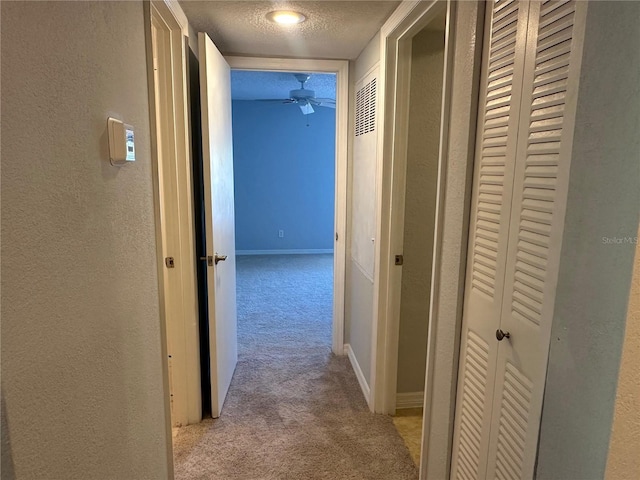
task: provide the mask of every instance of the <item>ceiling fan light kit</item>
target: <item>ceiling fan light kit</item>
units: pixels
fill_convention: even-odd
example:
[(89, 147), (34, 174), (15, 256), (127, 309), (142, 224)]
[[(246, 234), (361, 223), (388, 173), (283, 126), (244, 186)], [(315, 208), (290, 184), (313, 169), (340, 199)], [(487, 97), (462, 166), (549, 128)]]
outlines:
[(304, 115), (308, 115), (309, 114), (314, 113), (314, 109), (313, 109), (311, 104), (309, 103), (305, 103), (307, 104), (301, 104), (300, 107), (301, 110)]

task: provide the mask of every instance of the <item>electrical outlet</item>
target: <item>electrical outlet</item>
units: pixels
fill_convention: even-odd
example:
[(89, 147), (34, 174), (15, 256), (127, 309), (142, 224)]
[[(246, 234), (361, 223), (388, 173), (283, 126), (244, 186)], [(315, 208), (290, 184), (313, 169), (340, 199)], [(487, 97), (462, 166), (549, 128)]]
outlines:
[(279, 230), (278, 233), (278, 237), (280, 238), (284, 238), (284, 230)]

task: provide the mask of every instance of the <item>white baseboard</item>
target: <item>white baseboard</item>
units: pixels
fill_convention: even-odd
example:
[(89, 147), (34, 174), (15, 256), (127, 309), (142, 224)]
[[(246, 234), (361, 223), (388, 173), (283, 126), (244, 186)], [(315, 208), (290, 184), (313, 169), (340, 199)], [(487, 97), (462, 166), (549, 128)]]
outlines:
[(419, 408), (423, 407), (424, 401), (424, 391), (419, 392), (397, 393), (396, 398), (396, 409), (400, 409)]
[(351, 363), (353, 369), (355, 373), (364, 396), (366, 401), (369, 406), (370, 402), (370, 388), (365, 378), (361, 368), (353, 351), (349, 344), (344, 344), (344, 351), (347, 355)]
[(333, 249), (283, 249), (279, 250), (236, 250), (236, 256), (245, 255), (278, 255), (301, 254), (326, 254), (333, 253)]

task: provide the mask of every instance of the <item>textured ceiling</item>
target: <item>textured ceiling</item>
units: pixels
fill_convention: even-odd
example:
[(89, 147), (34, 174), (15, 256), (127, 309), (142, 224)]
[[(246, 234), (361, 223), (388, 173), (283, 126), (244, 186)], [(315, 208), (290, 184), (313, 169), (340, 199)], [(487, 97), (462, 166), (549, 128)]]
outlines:
[[(278, 56), (310, 58), (355, 59), (398, 5), (400, 1), (337, 1), (333, 0), (315, 1), (297, 1), (285, 2), (216, 0), (212, 1), (201, 1), (181, 0), (180, 3), (191, 24), (196, 31), (207, 32), (222, 53), (261, 56)], [(266, 20), (265, 15), (269, 12), (278, 9), (294, 10), (302, 13), (307, 17), (307, 21), (297, 25), (278, 25)]]
[[(264, 72), (231, 70), (231, 91), (233, 100), (280, 99), (289, 98), (289, 90), (301, 88), (299, 84), (292, 73), (284, 72)], [(336, 78), (334, 74), (311, 74), (310, 79), (305, 83), (305, 88), (314, 90), (316, 98), (336, 98)]]

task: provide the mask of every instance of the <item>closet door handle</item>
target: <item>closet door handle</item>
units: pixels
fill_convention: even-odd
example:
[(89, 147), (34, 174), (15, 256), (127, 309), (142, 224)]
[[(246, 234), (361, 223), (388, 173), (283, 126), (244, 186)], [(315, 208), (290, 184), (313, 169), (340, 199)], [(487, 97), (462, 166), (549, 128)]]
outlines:
[(496, 332), (496, 337), (498, 341), (502, 341), (505, 338), (510, 338), (510, 333), (508, 332), (504, 332), (500, 329), (497, 329)]

